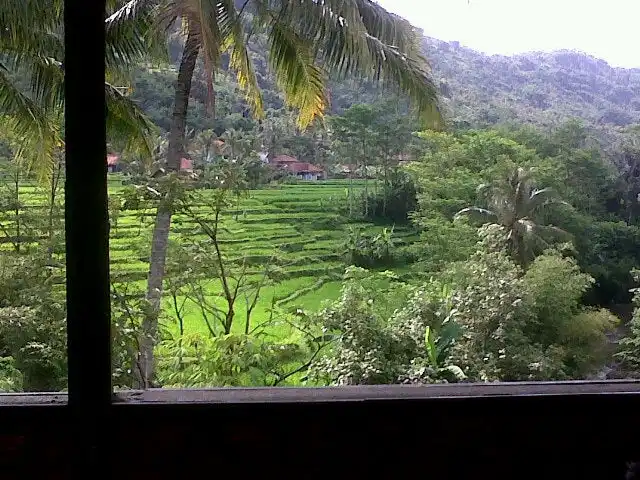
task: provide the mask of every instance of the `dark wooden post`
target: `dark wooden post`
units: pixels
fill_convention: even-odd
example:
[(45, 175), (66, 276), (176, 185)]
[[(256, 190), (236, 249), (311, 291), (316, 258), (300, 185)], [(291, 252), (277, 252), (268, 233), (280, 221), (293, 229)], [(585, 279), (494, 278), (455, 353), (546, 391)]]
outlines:
[(73, 445), (71, 461), (85, 472), (96, 467), (104, 458), (112, 390), (111, 380), (110, 315), (107, 186), (106, 170), (105, 95), (104, 85), (105, 61), (105, 1), (65, 0), (65, 121), (66, 158), (65, 213), (67, 284), (68, 382)]

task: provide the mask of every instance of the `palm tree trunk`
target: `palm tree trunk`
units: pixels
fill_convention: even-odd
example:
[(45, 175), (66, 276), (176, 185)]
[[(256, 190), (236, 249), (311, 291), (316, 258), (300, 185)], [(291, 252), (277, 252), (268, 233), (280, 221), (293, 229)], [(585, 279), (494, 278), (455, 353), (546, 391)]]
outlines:
[(51, 180), (49, 196), (49, 206), (47, 232), (48, 243), (47, 252), (47, 261), (50, 265), (53, 261), (54, 247), (54, 221), (53, 219), (54, 213), (58, 186), (61, 174), (62, 165), (60, 161), (57, 161)]
[(389, 156), (385, 157), (383, 168), (384, 170), (384, 180), (383, 195), (383, 199), (382, 216), (386, 219), (387, 208), (387, 204), (389, 196), (390, 191), (389, 184)]
[(20, 197), (20, 173), (19, 166), (16, 166), (14, 179), (15, 195), (15, 199), (14, 214), (16, 229), (16, 238), (14, 244), (15, 252), (19, 254), (21, 250), (21, 245), (22, 241), (21, 236), (20, 209), (20, 205), (19, 201)]
[[(153, 386), (154, 370), (154, 347), (157, 335), (158, 318), (160, 313), (164, 274), (172, 213), (170, 202), (163, 202), (158, 206), (156, 221), (154, 227), (152, 240), (147, 291), (147, 299), (149, 303), (149, 310), (143, 319), (142, 326), (142, 337), (140, 341), (140, 362), (143, 378), (137, 379), (137, 388), (148, 388)], [(184, 151), (184, 145), (188, 104), (193, 76), (200, 47), (200, 44), (193, 32), (189, 31), (184, 47), (175, 88), (175, 94), (174, 107), (169, 137), (167, 160), (167, 169), (171, 171), (179, 171), (181, 157)]]
[(367, 160), (366, 136), (363, 136), (362, 141), (363, 145), (362, 146), (362, 151), (363, 155), (362, 162), (364, 170), (364, 184), (365, 206), (365, 218), (368, 218), (369, 214), (369, 198), (368, 183)]

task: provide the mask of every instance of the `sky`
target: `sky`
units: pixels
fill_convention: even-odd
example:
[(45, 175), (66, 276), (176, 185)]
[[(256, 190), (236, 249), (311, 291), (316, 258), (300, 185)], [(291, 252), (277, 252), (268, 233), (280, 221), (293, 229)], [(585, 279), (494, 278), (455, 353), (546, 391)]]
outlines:
[(640, 0), (377, 0), (383, 7), (408, 19), (417, 27), (423, 29), (426, 35), (448, 41), (458, 41), (463, 45), (486, 53), (507, 55), (535, 51), (549, 51), (563, 49), (578, 50), (607, 61), (610, 65), (631, 68), (640, 66)]

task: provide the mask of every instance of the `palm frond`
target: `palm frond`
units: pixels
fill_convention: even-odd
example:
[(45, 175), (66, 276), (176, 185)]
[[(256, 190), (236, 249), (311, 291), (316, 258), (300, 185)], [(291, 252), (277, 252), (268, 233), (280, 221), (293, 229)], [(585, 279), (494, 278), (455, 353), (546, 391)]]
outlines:
[(211, 69), (215, 69), (219, 68), (221, 57), (221, 49), (230, 32), (229, 11), (222, 5), (227, 3), (214, 0), (182, 0), (183, 8), (182, 15), (187, 21), (190, 33), (195, 34), (197, 37), (206, 59), (209, 63)]
[(272, 21), (269, 39), (269, 63), (275, 74), (278, 86), (284, 91), (287, 104), (299, 110), (298, 121), (298, 126), (303, 129), (310, 125), (316, 117), (322, 117), (328, 105), (324, 72), (315, 63), (312, 45), (296, 33), (292, 27), (276, 18)]
[(113, 12), (105, 19), (106, 66), (107, 70), (118, 70), (125, 69), (143, 58), (149, 58), (161, 61), (169, 61), (163, 29), (159, 25), (158, 2), (154, 0), (130, 0), (117, 8), (116, 2), (112, 2), (111, 8)]
[(559, 198), (557, 193), (554, 189), (550, 188), (544, 188), (542, 189), (534, 190), (531, 194), (527, 202), (527, 208), (528, 212), (533, 212), (539, 208), (546, 205), (551, 204), (559, 204), (569, 206), (571, 205), (568, 202), (564, 201)]
[(369, 35), (373, 36), (383, 43), (399, 50), (410, 56), (419, 55), (420, 51), (418, 41), (418, 37), (410, 23), (405, 19), (396, 15), (392, 14), (375, 2), (370, 0), (355, 0), (361, 20)]
[(25, 132), (16, 116), (0, 116), (3, 137), (13, 138), (11, 145), (13, 152), (13, 160), (21, 165), (27, 172), (35, 174), (39, 181), (48, 180), (53, 172), (55, 155), (62, 155), (64, 145), (61, 133), (62, 114), (58, 113), (49, 115), (47, 122), (47, 129), (36, 132)]
[(422, 121), (431, 128), (440, 129), (443, 125), (443, 119), (438, 100), (437, 89), (432, 80), (426, 61), (421, 57), (410, 57), (399, 50), (383, 43), (375, 37), (367, 35), (367, 40), (375, 74), (377, 80), (384, 79), (390, 83), (395, 84), (400, 91), (408, 96)]
[(340, 77), (350, 76), (370, 79), (373, 73), (376, 81), (383, 80), (390, 85), (395, 86), (412, 100), (421, 119), (431, 128), (440, 128), (443, 122), (437, 96), (437, 90), (431, 78), (426, 60), (421, 56), (416, 33), (407, 21), (391, 14), (375, 2), (368, 0), (329, 0), (317, 1), (292, 0), (285, 2), (275, 2), (281, 8), (274, 11), (264, 10), (259, 13), (264, 17), (270, 16), (277, 19), (276, 24), (282, 23), (288, 25), (300, 39), (310, 44), (312, 56), (320, 59), (326, 68)]
[(45, 56), (35, 56), (22, 61), (20, 66), (14, 70), (19, 73), (23, 73), (30, 78), (30, 84), (29, 93), (34, 102), (47, 111), (54, 111), (62, 109), (64, 104), (64, 73), (62, 67), (62, 63), (54, 58)]
[(143, 58), (161, 61), (169, 60), (164, 35), (171, 21), (160, 13), (167, 13), (171, 3), (154, 0), (129, 0), (124, 2), (109, 0), (107, 4), (107, 11), (111, 14), (105, 19), (106, 53), (106, 68), (105, 97), (107, 109), (107, 133), (109, 137), (123, 141), (126, 151), (137, 153), (144, 158), (151, 158), (153, 151), (153, 143), (157, 128), (128, 96), (130, 88), (114, 86), (114, 81), (122, 82), (128, 79), (128, 68)]
[[(62, 0), (4, 0), (0, 9), (0, 50), (4, 64), (0, 64), (0, 113), (3, 117), (3, 128), (20, 140), (13, 145), (15, 159), (43, 180), (52, 171), (54, 157), (61, 153), (63, 145), (61, 132), (64, 78), (60, 61), (63, 57), (63, 45), (61, 33), (62, 17)], [(14, 79), (29, 79), (29, 84), (18, 86)]]
[(532, 236), (537, 226), (531, 219), (527, 218), (519, 218), (515, 220), (512, 226), (512, 231), (516, 233), (520, 238)]
[(558, 227), (551, 225), (536, 225), (534, 226), (534, 230), (538, 236), (543, 237), (541, 238), (549, 239), (555, 242), (567, 242), (572, 240), (573, 236), (568, 232)]
[(137, 153), (144, 157), (151, 157), (153, 150), (153, 138), (155, 138), (157, 128), (144, 114), (131, 99), (126, 96), (119, 88), (105, 82), (105, 90), (107, 110), (107, 115), (106, 122), (108, 135), (115, 139), (123, 140), (125, 144), (125, 150)]
[(367, 30), (363, 22), (356, 0), (329, 0), (322, 2), (307, 2), (303, 0), (284, 2), (279, 11), (275, 14), (281, 22), (296, 26), (298, 34), (314, 45), (313, 55), (322, 59), (327, 68), (341, 77), (357, 74), (362, 74), (367, 68), (368, 62), (366, 36)]
[(0, 30), (0, 50), (3, 54), (7, 54), (20, 57), (20, 55), (31, 56), (42, 56), (54, 58), (61, 61), (64, 57), (64, 44), (63, 33), (60, 25), (56, 28), (51, 30), (38, 30), (36, 26), (29, 29), (28, 36), (26, 40), (20, 36), (18, 38), (14, 35), (15, 29), (10, 29)]
[(34, 32), (40, 32), (53, 31), (62, 24), (62, 20), (63, 0), (3, 0), (0, 10), (0, 25), (4, 31), (3, 34), (4, 41), (10, 41), (15, 44), (31, 44)]
[(465, 216), (470, 218), (471, 220), (479, 222), (488, 223), (497, 222), (498, 218), (497, 214), (490, 210), (485, 209), (478, 207), (469, 207), (461, 210), (455, 214), (454, 219), (455, 220)]
[(39, 137), (48, 129), (46, 112), (29, 97), (18, 89), (9, 77), (9, 71), (4, 65), (0, 64), (0, 114), (14, 117), (16, 123), (15, 127), (21, 135), (34, 134)]
[[(63, 68), (64, 48), (62, 36), (62, 0), (5, 0), (0, 11), (0, 25), (12, 25), (0, 31), (0, 48), (6, 65), (0, 64), (0, 114), (4, 115), (5, 126), (22, 140), (15, 152), (16, 158), (24, 162), (41, 177), (50, 172), (55, 156), (60, 154), (63, 144), (61, 132), (64, 107), (64, 72)], [(107, 33), (107, 68), (113, 73), (132, 61), (148, 55), (149, 47), (152, 43), (150, 10), (156, 2), (149, 0), (133, 0), (125, 3), (109, 0), (109, 8), (116, 11), (105, 22)], [(150, 154), (149, 137), (155, 127), (124, 94), (111, 84), (105, 83), (105, 92), (107, 103), (107, 126), (111, 135), (125, 139), (129, 148), (145, 154)], [(29, 79), (29, 87), (21, 89), (11, 79), (16, 76)]]
[(524, 218), (518, 220), (513, 226), (510, 235), (510, 239), (525, 248), (531, 258), (535, 257), (535, 252), (539, 253), (549, 248), (554, 244), (565, 242), (570, 242), (572, 238), (571, 234), (557, 227), (549, 225), (539, 225), (529, 218)]
[(4, 57), (5, 61), (4, 67), (5, 75), (20, 79), (29, 79), (29, 86), (22, 85), (20, 89), (32, 101), (45, 111), (52, 111), (62, 108), (64, 101), (64, 75), (61, 62), (52, 57), (44, 55), (30, 55), (26, 53), (13, 54), (5, 51)]
[(262, 93), (259, 87), (253, 64), (248, 52), (242, 20), (233, 7), (228, 9), (229, 14), (230, 32), (223, 47), (223, 51), (230, 50), (230, 68), (236, 72), (237, 80), (240, 87), (245, 93), (246, 98), (252, 109), (254, 116), (261, 119), (264, 115), (264, 109)]
[(18, 79), (29, 79), (29, 86), (21, 85), (20, 90), (46, 112), (62, 108), (64, 92), (64, 76), (62, 62), (64, 55), (64, 47), (61, 18), (54, 10), (56, 6), (56, 0), (44, 1), (26, 0), (24, 3), (33, 8), (49, 8), (38, 16), (33, 12), (23, 12), (25, 5), (11, 11), (15, 7), (14, 0), (9, 0), (9, 4), (1, 7), (0, 17), (13, 20), (12, 28), (0, 28), (0, 48), (5, 74)]
[[(195, 39), (204, 56), (204, 62), (207, 86), (211, 96), (214, 81), (215, 71), (220, 68), (222, 51), (229, 45), (229, 39), (234, 38), (234, 32), (236, 12), (234, 2), (230, 0), (173, 0), (168, 7), (166, 17), (171, 18), (175, 16), (182, 18), (183, 30)], [(247, 76), (243, 76), (245, 80), (249, 79), (248, 67), (244, 69)], [(247, 83), (248, 89), (251, 86)], [(241, 60), (237, 58), (239, 64)]]

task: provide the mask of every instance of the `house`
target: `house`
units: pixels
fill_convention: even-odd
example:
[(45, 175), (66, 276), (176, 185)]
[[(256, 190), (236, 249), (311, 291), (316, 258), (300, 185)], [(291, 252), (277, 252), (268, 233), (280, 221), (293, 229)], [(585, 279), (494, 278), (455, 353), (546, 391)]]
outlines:
[(287, 172), (291, 175), (303, 180), (308, 180), (315, 181), (323, 179), (326, 177), (325, 172), (322, 168), (307, 162), (299, 162), (296, 158), (286, 155), (279, 155), (269, 162), (271, 164), (282, 170)]
[(119, 172), (123, 169), (122, 168), (120, 164), (120, 158), (118, 155), (114, 154), (108, 154), (107, 157), (107, 171), (110, 173), (114, 173)]
[(288, 155), (279, 155), (268, 162), (270, 163), (280, 167), (285, 167), (283, 166), (296, 163), (300, 163), (297, 159)]
[(320, 180), (325, 178), (325, 174), (324, 170), (314, 165), (309, 163), (297, 162), (298, 163), (287, 164), (284, 168), (300, 179), (305, 180), (310, 180), (315, 181)]
[[(186, 157), (182, 157), (180, 160), (180, 166), (179, 171), (187, 173), (193, 175), (193, 162), (190, 158)], [(151, 176), (154, 178), (159, 178), (167, 173), (166, 162), (164, 162), (161, 164), (156, 166), (154, 171)]]
[(189, 173), (193, 173), (193, 162), (190, 158), (182, 157), (180, 163), (180, 171), (183, 171)]

